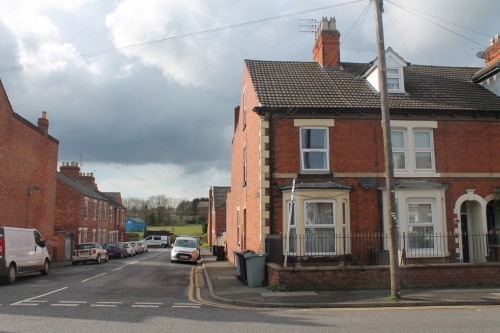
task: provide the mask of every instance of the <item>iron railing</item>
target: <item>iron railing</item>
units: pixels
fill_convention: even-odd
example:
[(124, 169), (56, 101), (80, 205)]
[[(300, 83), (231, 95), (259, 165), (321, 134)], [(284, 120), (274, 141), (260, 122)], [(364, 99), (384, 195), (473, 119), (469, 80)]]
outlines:
[[(266, 239), (266, 252), (268, 256), (268, 261), (283, 265), (285, 259), (289, 262), (315, 262), (336, 261), (354, 265), (364, 265), (368, 264), (379, 265), (389, 264), (389, 239), (387, 234), (379, 233), (360, 233), (356, 234), (315, 235), (311, 234), (302, 235), (293, 233), (289, 238), (284, 235), (268, 235)], [(488, 260), (493, 246), (500, 246), (500, 229), (487, 234), (464, 234), (450, 233), (436, 234), (402, 233), (398, 235), (398, 255), (401, 264), (455, 263), (464, 262), (479, 262)]]

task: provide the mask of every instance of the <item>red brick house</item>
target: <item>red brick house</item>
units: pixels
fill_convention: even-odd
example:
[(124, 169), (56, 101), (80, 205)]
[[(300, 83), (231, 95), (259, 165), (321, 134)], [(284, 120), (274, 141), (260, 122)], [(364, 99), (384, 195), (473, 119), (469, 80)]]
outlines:
[[(334, 20), (324, 18), (320, 25), (313, 51), (313, 62), (245, 60), (240, 105), (235, 111), (235, 122), (232, 146), (232, 170), (231, 189), (227, 197), (227, 244), (229, 260), (234, 261), (233, 252), (247, 249), (268, 253), (269, 282), (281, 289), (299, 287), (389, 286), (388, 267), (384, 266), (375, 274), (367, 265), (384, 265), (387, 257), (384, 170), (384, 158), (377, 62), (353, 63), (341, 61), (338, 31)], [(401, 274), (404, 285), (457, 285), (471, 283), (498, 283), (499, 264), (489, 262), (498, 260), (500, 225), (497, 195), (500, 191), (500, 95), (498, 87), (498, 51), (485, 69), (476, 68), (415, 65), (409, 63), (389, 47), (386, 52), (392, 144), (396, 186), (397, 216), (400, 238), (399, 251), (403, 263), (408, 263)], [(418, 263), (435, 263), (440, 272), (422, 270)], [(497, 38), (486, 52), (490, 57), (500, 44)], [(458, 275), (445, 275), (453, 270)], [(471, 278), (461, 280), (460, 274)]]
[(208, 239), (208, 243), (210, 246), (219, 245), (224, 245), (224, 241), (223, 236), (226, 230), (226, 200), (227, 194), (230, 190), (230, 187), (226, 186), (212, 186), (209, 191), (209, 201), (208, 224), (207, 231)]
[(54, 227), (56, 182), (55, 170), (57, 166), (58, 150), (59, 141), (48, 134), (49, 123), (46, 112), (42, 112), (41, 116), (38, 120), (38, 127), (14, 112), (0, 80), (0, 217), (0, 225), (25, 228), (36, 228), (48, 242), (50, 250)]
[(57, 176), (56, 213), (55, 232), (58, 236), (57, 247), (55, 258), (59, 260), (69, 259), (75, 244), (86, 242), (98, 242), (103, 243), (115, 241), (122, 241), (124, 237), (125, 227), (126, 209), (122, 204), (120, 193), (112, 192), (99, 192), (93, 173), (81, 173), (77, 162), (63, 163)]

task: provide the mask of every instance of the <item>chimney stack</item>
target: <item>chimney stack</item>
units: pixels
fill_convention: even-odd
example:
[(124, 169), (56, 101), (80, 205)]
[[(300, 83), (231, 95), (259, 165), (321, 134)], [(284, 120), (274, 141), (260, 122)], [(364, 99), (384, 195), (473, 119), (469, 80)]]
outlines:
[(79, 182), (88, 186), (96, 190), (98, 190), (97, 184), (95, 182), (95, 178), (93, 173), (81, 173), (79, 176), (78, 180)]
[(500, 34), (498, 33), (491, 39), (490, 40), (490, 46), (485, 50), (486, 56), (485, 61), (485, 65), (488, 66), (496, 61), (500, 60)]
[(340, 34), (336, 27), (336, 22), (335, 18), (331, 18), (323, 17), (322, 21), (321, 21), (316, 34), (316, 42), (313, 49), (313, 57), (314, 61), (319, 63), (323, 67), (340, 67), (340, 43), (339, 45)]
[(79, 163), (72, 161), (74, 162), (63, 162), (61, 167), (60, 168), (60, 172), (64, 175), (73, 178), (74, 180), (78, 180), (80, 175), (80, 168), (78, 164)]
[(42, 130), (44, 135), (47, 136), (48, 134), (49, 121), (48, 120), (46, 116), (47, 116), (47, 112), (45, 111), (43, 111), (40, 118), (38, 118), (38, 127)]

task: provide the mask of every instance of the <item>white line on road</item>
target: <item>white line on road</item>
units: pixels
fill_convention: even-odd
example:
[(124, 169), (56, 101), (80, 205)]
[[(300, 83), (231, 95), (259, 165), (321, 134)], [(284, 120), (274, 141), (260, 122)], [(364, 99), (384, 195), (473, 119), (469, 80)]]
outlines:
[(117, 305), (115, 304), (92, 304), (89, 306), (94, 307), (117, 307)]
[(85, 304), (88, 302), (84, 301), (59, 301), (59, 303), (68, 303), (81, 304)]
[[(43, 297), (51, 294), (56, 293), (63, 290), (67, 289), (69, 287), (65, 287), (58, 289), (41, 295), (30, 298), (14, 303), (10, 304), (13, 305), (29, 305), (27, 304), (34, 305), (38, 305), (36, 304), (31, 304), (26, 302), (28, 302), (32, 301), (35, 299)], [(38, 302), (42, 302), (42, 301), (36, 301)], [(25, 301), (26, 303), (24, 303)]]
[(159, 303), (143, 302), (137, 302), (134, 304), (141, 305), (163, 305), (163, 303)]
[(159, 305), (131, 305), (132, 308), (159, 308)]
[(96, 302), (96, 304), (123, 304), (123, 302), (114, 302), (103, 301), (99, 302)]
[(55, 306), (72, 307), (76, 307), (80, 305), (81, 304), (73, 303), (56, 303), (54, 304), (50, 304), (51, 306)]
[(172, 308), (200, 308), (200, 306), (199, 305), (195, 306), (196, 305), (191, 306), (185, 305), (173, 305)]
[(96, 278), (107, 274), (108, 273), (104, 273), (97, 275), (87, 279), (80, 281), (83, 283), (87, 282), (88, 281)]

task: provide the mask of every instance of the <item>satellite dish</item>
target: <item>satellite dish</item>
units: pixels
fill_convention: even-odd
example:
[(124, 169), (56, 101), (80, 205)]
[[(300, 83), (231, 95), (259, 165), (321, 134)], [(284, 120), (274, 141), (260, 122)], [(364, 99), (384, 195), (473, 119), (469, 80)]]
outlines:
[(363, 188), (368, 189), (374, 187), (376, 184), (376, 179), (372, 177), (364, 177), (363, 179), (362, 177), (359, 183)]
[(481, 59), (486, 59), (486, 52), (484, 51), (480, 51), (476, 53), (476, 57), (480, 58)]

